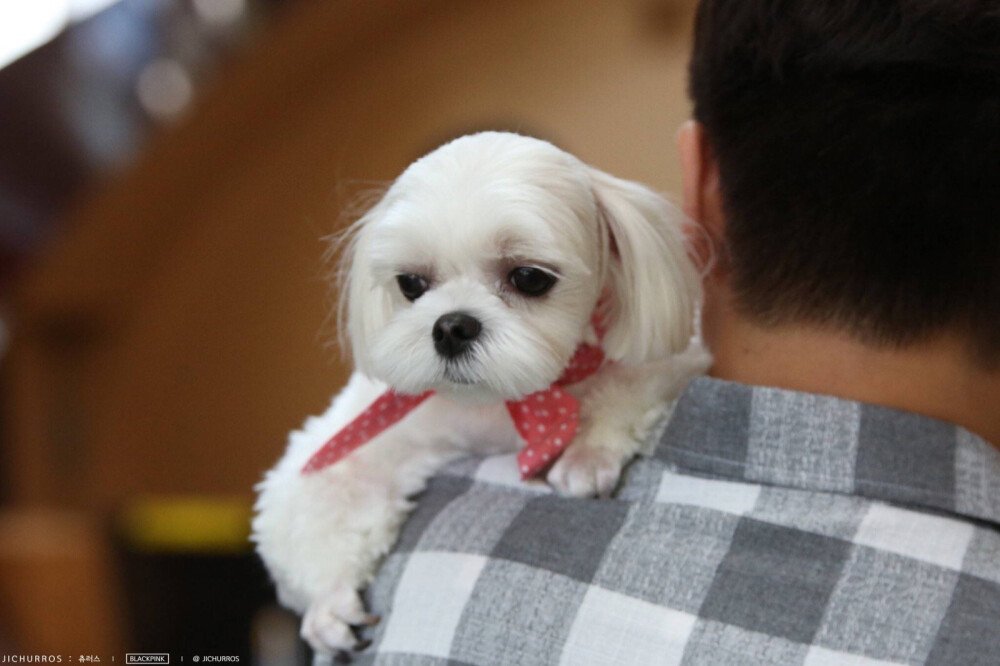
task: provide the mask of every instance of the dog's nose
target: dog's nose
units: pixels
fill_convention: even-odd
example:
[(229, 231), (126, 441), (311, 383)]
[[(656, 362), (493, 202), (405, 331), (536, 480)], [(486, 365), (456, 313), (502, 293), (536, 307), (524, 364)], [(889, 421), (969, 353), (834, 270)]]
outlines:
[(460, 312), (453, 312), (442, 315), (433, 326), (432, 335), (437, 352), (448, 359), (453, 358), (467, 351), (471, 344), (478, 336), (482, 329), (481, 322), (470, 315)]

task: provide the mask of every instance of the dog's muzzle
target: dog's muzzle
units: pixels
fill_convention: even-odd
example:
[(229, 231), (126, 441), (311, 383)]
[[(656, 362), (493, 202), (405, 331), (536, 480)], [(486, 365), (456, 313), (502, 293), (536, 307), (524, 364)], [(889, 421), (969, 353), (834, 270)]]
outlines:
[(479, 320), (463, 312), (453, 312), (442, 315), (434, 324), (432, 332), (435, 348), (440, 355), (447, 359), (453, 359), (467, 352), (482, 330), (482, 325)]

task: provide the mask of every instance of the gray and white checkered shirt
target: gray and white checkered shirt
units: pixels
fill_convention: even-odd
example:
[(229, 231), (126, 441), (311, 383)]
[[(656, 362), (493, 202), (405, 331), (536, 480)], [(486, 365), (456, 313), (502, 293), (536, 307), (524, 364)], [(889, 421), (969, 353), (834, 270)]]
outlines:
[(948, 424), (904, 412), (827, 397), (699, 378), (683, 393), (650, 453), (632, 463), (614, 500), (579, 500), (556, 497), (544, 485), (519, 483), (513, 455), (470, 460), (451, 466), (433, 480), (368, 594), (371, 606), (384, 620), (371, 634), (375, 644), (355, 659), (358, 664), (594, 665), (709, 664), (879, 665), (884, 664), (1000, 664), (1000, 452), (969, 432)]

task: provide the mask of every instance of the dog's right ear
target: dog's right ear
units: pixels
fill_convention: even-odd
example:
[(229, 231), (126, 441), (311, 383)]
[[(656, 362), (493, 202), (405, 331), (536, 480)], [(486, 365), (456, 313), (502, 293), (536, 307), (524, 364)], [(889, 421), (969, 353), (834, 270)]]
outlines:
[(352, 224), (345, 233), (339, 269), (341, 286), (338, 308), (338, 326), (342, 344), (345, 331), (351, 350), (355, 369), (365, 374), (370, 374), (370, 343), (374, 334), (388, 322), (392, 312), (391, 296), (387, 289), (374, 279), (371, 263), (370, 239), (372, 224), (383, 215), (386, 206), (384, 197)]

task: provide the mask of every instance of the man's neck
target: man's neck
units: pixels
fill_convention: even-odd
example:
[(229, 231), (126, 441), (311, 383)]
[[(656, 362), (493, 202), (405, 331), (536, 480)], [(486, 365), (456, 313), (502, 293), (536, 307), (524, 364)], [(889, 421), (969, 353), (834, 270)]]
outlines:
[(710, 374), (721, 379), (833, 396), (910, 411), (957, 424), (977, 434), (1000, 448), (1000, 372), (988, 372), (975, 366), (961, 340), (944, 337), (902, 349), (871, 347), (843, 333), (802, 326), (763, 328), (748, 321), (728, 308), (706, 309), (705, 337), (716, 358)]

